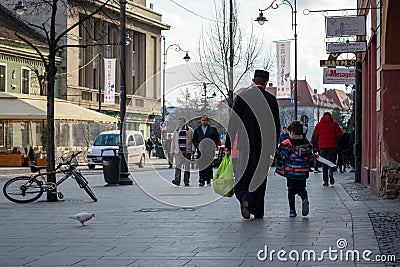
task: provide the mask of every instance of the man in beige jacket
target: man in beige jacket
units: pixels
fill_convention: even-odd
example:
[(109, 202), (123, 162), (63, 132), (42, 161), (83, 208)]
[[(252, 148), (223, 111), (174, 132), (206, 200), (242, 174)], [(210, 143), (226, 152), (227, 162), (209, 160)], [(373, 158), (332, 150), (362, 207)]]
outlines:
[(190, 176), (190, 161), (193, 151), (193, 146), (192, 141), (194, 132), (192, 128), (184, 124), (186, 123), (185, 118), (179, 118), (178, 123), (179, 127), (174, 131), (172, 140), (171, 145), (171, 154), (174, 156), (176, 169), (175, 170), (175, 177), (172, 183), (177, 186), (180, 186), (181, 176), (181, 172), (183, 166), (184, 168), (184, 182), (185, 186), (189, 186)]

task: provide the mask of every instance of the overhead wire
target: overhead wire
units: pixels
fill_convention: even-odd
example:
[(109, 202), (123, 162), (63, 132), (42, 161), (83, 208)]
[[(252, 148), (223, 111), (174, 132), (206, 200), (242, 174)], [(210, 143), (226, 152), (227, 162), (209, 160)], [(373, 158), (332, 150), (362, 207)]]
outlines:
[(213, 22), (217, 22), (218, 21), (202, 16), (191, 10), (187, 8), (173, 0), (170, 0), (171, 2), (188, 12), (196, 16), (209, 21)]

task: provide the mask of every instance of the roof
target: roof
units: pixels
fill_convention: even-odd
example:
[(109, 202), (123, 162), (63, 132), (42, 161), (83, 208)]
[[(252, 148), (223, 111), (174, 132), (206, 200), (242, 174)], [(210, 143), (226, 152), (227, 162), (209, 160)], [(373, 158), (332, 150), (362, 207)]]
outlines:
[[(350, 109), (351, 104), (353, 101), (353, 95), (349, 94), (342, 90), (336, 89), (331, 89), (321, 94), (317, 94), (318, 98), (316, 98), (314, 91), (310, 86), (306, 80), (298, 80), (298, 89), (297, 93), (298, 99), (298, 106), (315, 106), (318, 104), (325, 106), (328, 108), (333, 108), (337, 107), (340, 109)], [(293, 104), (291, 99), (277, 99), (278, 105), (279, 107), (292, 106)], [(271, 83), (269, 86), (264, 89), (276, 97), (276, 87), (271, 86)], [(234, 92), (234, 96), (247, 89), (248, 88), (241, 88)], [(293, 87), (293, 80), (291, 84)]]
[[(2, 107), (0, 111), (0, 118), (4, 120), (47, 120), (47, 98), (43, 96), (31, 95), (27, 95), (8, 93), (0, 92), (0, 106)], [(74, 104), (68, 102), (60, 99), (54, 99), (55, 115), (55, 120), (68, 120), (89, 121), (112, 122), (118, 122), (118, 119)]]
[[(313, 106), (315, 105), (313, 97), (313, 93), (314, 94), (312, 89), (306, 80), (298, 80), (298, 87), (297, 94), (298, 102), (298, 106)], [(286, 106), (293, 105), (293, 104), (290, 99), (277, 99), (279, 107), (280, 106)], [(276, 96), (276, 87), (267, 87), (266, 90), (267, 91), (275, 96)], [(292, 87), (293, 85), (293, 80), (291, 83)]]
[(46, 46), (46, 40), (43, 36), (23, 22), (22, 20), (18, 19), (15, 15), (2, 5), (0, 3), (0, 12), (2, 17), (0, 21), (0, 39), (4, 39), (10, 41), (23, 43), (24, 45), (28, 45), (18, 38), (14, 33), (17, 32), (24, 37), (36, 45)]

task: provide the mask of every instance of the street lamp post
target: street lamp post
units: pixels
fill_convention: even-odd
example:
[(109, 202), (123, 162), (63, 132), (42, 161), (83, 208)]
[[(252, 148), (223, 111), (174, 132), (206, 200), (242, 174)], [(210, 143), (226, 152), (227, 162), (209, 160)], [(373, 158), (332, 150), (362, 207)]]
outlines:
[(127, 164), (126, 160), (128, 157), (126, 142), (126, 117), (125, 119), (126, 111), (126, 38), (127, 40), (126, 31), (126, 0), (120, 0), (120, 32), (121, 36), (120, 42), (121, 64), (120, 87), (120, 137), (119, 152), (118, 152), (120, 159), (120, 170), (119, 185), (132, 185), (133, 181), (129, 177), (129, 173)]
[(165, 80), (166, 82), (165, 70), (166, 72), (167, 56), (168, 50), (173, 47), (174, 47), (175, 51), (180, 52), (184, 52), (186, 53), (183, 58), (187, 63), (190, 59), (190, 57), (188, 54), (189, 51), (187, 51), (183, 50), (180, 46), (176, 44), (172, 44), (167, 47), (166, 46), (165, 36), (162, 36), (164, 44), (163, 54), (164, 58), (163, 63), (163, 78), (162, 97), (162, 122), (165, 122), (166, 108), (165, 93), (166, 89), (166, 85)]
[[(294, 89), (294, 93), (293, 97), (294, 101), (295, 120), (297, 120), (298, 108), (298, 98), (297, 94), (298, 92), (297, 71), (297, 0), (294, 0), (293, 4), (287, 0), (283, 0), (282, 4), (288, 5), (291, 9), (292, 17), (292, 29), (294, 29), (295, 54), (295, 68)], [(277, 9), (280, 5), (274, 3), (278, 0), (274, 0), (266, 9), (259, 9), (260, 13), (256, 20), (260, 25), (262, 25), (268, 20), (263, 16), (263, 11), (265, 11), (271, 8), (273, 9)]]
[(211, 96), (207, 96), (207, 83), (203, 83), (203, 87), (204, 95), (201, 96), (204, 96), (204, 113), (206, 112), (207, 104), (207, 99), (210, 99), (216, 97), (216, 93), (214, 91), (213, 94)]

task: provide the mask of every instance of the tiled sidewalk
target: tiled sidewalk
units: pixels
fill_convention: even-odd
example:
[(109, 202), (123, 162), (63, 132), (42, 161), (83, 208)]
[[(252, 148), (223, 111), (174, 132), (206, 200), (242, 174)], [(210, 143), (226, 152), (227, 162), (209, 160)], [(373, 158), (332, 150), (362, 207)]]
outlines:
[[(239, 204), (235, 198), (223, 198), (202, 206), (182, 208), (161, 203), (155, 199), (172, 200), (180, 197), (181, 202), (206, 199), (214, 194), (211, 187), (198, 188), (196, 174), (192, 174), (192, 182), (189, 188), (173, 186), (170, 182), (174, 171), (163, 168), (158, 170), (138, 171), (133, 173), (138, 182), (131, 186), (121, 186), (105, 187), (102, 175), (87, 175), (89, 183), (99, 200), (96, 204), (71, 180), (59, 188), (65, 195), (64, 200), (53, 203), (46, 202), (44, 197), (39, 201), (24, 205), (12, 203), (0, 195), (0, 211), (2, 215), (0, 222), (0, 266), (207, 266), (386, 266), (382, 263), (361, 261), (346, 261), (344, 257), (348, 250), (371, 251), (370, 259), (381, 253), (370, 218), (371, 214), (400, 212), (399, 201), (387, 200), (354, 200), (339, 183), (352, 182), (350, 174), (337, 174), (335, 186), (323, 187), (320, 174), (311, 174), (308, 184), (310, 204), (310, 214), (306, 217), (289, 218), (285, 179), (272, 175), (268, 178), (266, 201), (266, 217), (262, 220), (243, 220), (240, 215)], [(93, 212), (97, 215), (84, 227), (67, 216), (84, 211)], [(258, 260), (265, 255), (259, 252), (267, 247), (268, 252), (285, 250), (287, 261), (279, 261), (277, 251), (273, 255), (273, 262), (269, 257), (264, 261)], [(339, 250), (331, 256), (343, 254), (342, 259), (330, 260), (328, 253), (324, 253), (324, 260), (318, 260), (323, 250), (330, 249)], [(301, 260), (301, 254), (311, 250), (316, 252), (316, 260)], [(300, 253), (300, 260), (292, 261), (288, 255), (293, 249)], [(144, 181), (158, 190), (145, 190)], [(291, 252), (291, 256), (295, 258), (297, 252)], [(300, 210), (300, 198), (296, 204)]]

